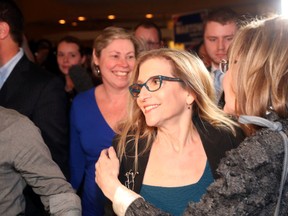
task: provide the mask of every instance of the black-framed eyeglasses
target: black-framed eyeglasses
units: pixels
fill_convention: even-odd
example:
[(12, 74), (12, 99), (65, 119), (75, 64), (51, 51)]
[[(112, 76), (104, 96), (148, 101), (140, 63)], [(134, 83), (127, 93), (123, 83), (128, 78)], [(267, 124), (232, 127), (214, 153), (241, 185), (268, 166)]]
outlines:
[(153, 92), (154, 92), (160, 89), (162, 85), (163, 80), (169, 81), (182, 82), (184, 81), (179, 78), (170, 77), (159, 75), (155, 76), (153, 76), (148, 79), (145, 83), (141, 84), (135, 83), (130, 86), (129, 85), (129, 90), (132, 96), (134, 97), (138, 97), (140, 93), (143, 86), (145, 86), (148, 91)]

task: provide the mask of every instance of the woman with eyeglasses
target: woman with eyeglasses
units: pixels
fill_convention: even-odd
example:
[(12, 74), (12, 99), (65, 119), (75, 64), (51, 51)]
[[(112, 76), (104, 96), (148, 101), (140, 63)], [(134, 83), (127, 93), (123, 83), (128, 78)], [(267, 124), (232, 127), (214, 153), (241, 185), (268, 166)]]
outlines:
[[(235, 149), (228, 152), (226, 157), (220, 162), (218, 170), (219, 178), (207, 188), (207, 192), (198, 203), (190, 202), (183, 215), (211, 216), (220, 215), (288, 215), (288, 183), (287, 179), (288, 167), (288, 82), (288, 47), (283, 45), (288, 43), (288, 18), (276, 16), (262, 20), (256, 20), (239, 30), (231, 45), (229, 59), (230, 65), (223, 81), (226, 102), (224, 111), (233, 115), (242, 123), (248, 137)], [(103, 152), (96, 165), (97, 181), (105, 195), (113, 201), (114, 210), (119, 215), (134, 216), (149, 215), (169, 215), (165, 209), (161, 209), (153, 203), (149, 203), (149, 199), (145, 200), (137, 194), (121, 185), (117, 178), (119, 163), (114, 151), (110, 149)]]
[(121, 163), (119, 177), (122, 184), (140, 194), (148, 201), (158, 207), (174, 215), (181, 215), (186, 207), (189, 201), (197, 202), (205, 192), (207, 187), (218, 177), (216, 171), (219, 161), (224, 157), (225, 152), (236, 147), (243, 138), (236, 124), (225, 115), (213, 102), (215, 95), (211, 78), (202, 61), (191, 54), (169, 49), (159, 49), (144, 53), (139, 57), (132, 75), (129, 90), (131, 94), (130, 105), (127, 119), (119, 128), (121, 136), (115, 138), (114, 146)]

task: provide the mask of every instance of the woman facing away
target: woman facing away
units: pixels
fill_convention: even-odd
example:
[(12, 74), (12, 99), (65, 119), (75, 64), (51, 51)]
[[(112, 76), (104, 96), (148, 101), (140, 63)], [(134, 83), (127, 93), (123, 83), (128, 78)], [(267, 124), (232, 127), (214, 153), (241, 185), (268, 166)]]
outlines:
[[(284, 150), (287, 146), (288, 122), (288, 91), (287, 87), (288, 79), (288, 46), (288, 19), (277, 15), (276, 17), (253, 21), (238, 32), (230, 48), (229, 69), (225, 76), (223, 85), (225, 94), (225, 111), (239, 118), (248, 136), (236, 149), (231, 150), (221, 162), (218, 169), (219, 178), (207, 188), (207, 192), (198, 203), (190, 202), (183, 215), (288, 215), (288, 192), (287, 181), (282, 177)], [(170, 215), (162, 210), (156, 208), (137, 194), (121, 185), (117, 178), (119, 166), (119, 162), (113, 149), (103, 151), (96, 165), (97, 182), (107, 197), (112, 201), (115, 212), (119, 215)]]
[(236, 147), (244, 138), (234, 122), (225, 116), (224, 112), (218, 109), (214, 102), (214, 90), (211, 83), (211, 78), (202, 61), (188, 52), (179, 52), (168, 49), (159, 49), (154, 51), (144, 53), (140, 55), (131, 78), (132, 83), (129, 88), (132, 97), (127, 119), (120, 127), (119, 139), (115, 138), (115, 147), (121, 162), (119, 177), (122, 184), (140, 194), (148, 201), (174, 215), (181, 215), (189, 201), (198, 201), (205, 192), (207, 187), (217, 178), (216, 169), (221, 158), (225, 157), (225, 152)]
[(126, 111), (129, 93), (128, 88), (129, 82), (137, 54), (138, 46), (136, 41), (133, 35), (122, 28), (114, 27), (107, 27), (95, 38), (93, 49), (93, 58), (94, 72), (101, 76), (103, 83), (87, 91), (77, 94), (73, 101), (71, 109), (70, 154), (71, 183), (74, 189), (81, 191), (82, 205), (83, 216), (92, 215), (103, 215), (105, 198), (100, 189), (95, 183), (95, 174), (94, 166), (103, 149), (111, 146), (113, 137), (116, 133), (116, 123), (127, 115)]

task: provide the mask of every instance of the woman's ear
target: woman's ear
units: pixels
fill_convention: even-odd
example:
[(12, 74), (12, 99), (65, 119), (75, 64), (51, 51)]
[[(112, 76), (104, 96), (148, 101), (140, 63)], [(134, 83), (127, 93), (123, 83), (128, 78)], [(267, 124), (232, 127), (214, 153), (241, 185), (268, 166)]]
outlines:
[(95, 50), (93, 50), (92, 57), (93, 62), (95, 65), (99, 65), (99, 59), (96, 55)]
[(195, 100), (196, 97), (195, 96), (193, 93), (188, 93), (186, 99), (186, 104), (188, 105), (192, 105), (192, 104)]

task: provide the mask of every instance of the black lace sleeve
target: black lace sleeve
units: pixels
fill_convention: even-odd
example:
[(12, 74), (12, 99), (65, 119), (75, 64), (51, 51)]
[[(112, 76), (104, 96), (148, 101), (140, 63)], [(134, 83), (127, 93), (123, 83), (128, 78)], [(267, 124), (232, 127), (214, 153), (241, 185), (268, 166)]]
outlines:
[(131, 204), (126, 211), (125, 216), (163, 216), (172, 216), (169, 214), (164, 212), (159, 209), (158, 209), (151, 204), (147, 202), (142, 198), (138, 198), (132, 203)]
[[(210, 185), (207, 189), (207, 193), (201, 198), (200, 202), (196, 203), (190, 202), (183, 215), (184, 216), (212, 216), (249, 215), (253, 216), (264, 215), (273, 215), (274, 213), (279, 193), (279, 189), (282, 171), (284, 150), (282, 138), (278, 132), (274, 132), (268, 129), (263, 129), (258, 131), (255, 135), (248, 138), (236, 149), (231, 150), (220, 163), (218, 170), (220, 178)], [(146, 215), (165, 216), (170, 215), (165, 213), (146, 202), (143, 198), (139, 198), (127, 208), (126, 216), (142, 216)], [(288, 181), (286, 181), (282, 197), (280, 212), (280, 216), (288, 215)], [(285, 133), (288, 134), (287, 124), (285, 126)]]

